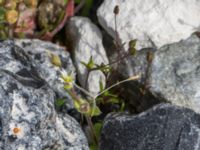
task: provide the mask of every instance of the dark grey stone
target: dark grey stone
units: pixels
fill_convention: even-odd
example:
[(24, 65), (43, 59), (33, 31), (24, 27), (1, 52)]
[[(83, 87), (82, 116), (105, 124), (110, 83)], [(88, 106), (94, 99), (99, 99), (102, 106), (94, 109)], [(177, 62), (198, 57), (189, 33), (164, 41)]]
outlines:
[(189, 109), (176, 106), (169, 104), (159, 104), (148, 110), (147, 111), (135, 116), (134, 115), (122, 114), (119, 113), (115, 114), (111, 114), (106, 117), (103, 127), (100, 142), (100, 150), (200, 150), (200, 115)]

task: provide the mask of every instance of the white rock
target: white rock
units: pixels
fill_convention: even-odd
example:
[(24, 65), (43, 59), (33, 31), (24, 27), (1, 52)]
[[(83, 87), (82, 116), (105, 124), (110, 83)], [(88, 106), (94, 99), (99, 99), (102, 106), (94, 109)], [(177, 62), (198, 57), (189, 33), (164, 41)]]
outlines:
[(88, 78), (87, 85), (85, 85), (87, 76), (87, 69), (81, 62), (89, 63), (88, 62), (91, 56), (93, 57), (94, 63), (100, 65), (101, 63), (106, 64), (108, 64), (108, 59), (106, 55), (105, 50), (102, 43), (102, 36), (100, 31), (97, 27), (97, 26), (92, 23), (89, 19), (82, 17), (72, 17), (70, 21), (66, 28), (66, 34), (70, 36), (68, 37), (71, 38), (73, 47), (73, 55), (75, 64), (77, 71), (79, 81), (82, 86), (87, 88), (92, 94), (100, 92), (99, 85), (100, 80), (105, 86), (105, 75), (100, 71), (93, 71), (89, 74)]
[[(139, 39), (136, 48), (138, 49), (150, 47), (155, 46), (159, 48), (164, 45), (180, 41), (181, 39), (185, 39), (189, 37), (192, 33), (198, 30), (200, 26), (200, 0), (105, 0), (99, 9), (97, 15), (100, 23), (107, 31), (111, 36), (115, 37), (114, 28), (114, 17), (113, 10), (116, 5), (119, 5), (119, 13), (117, 16), (117, 25), (119, 36), (121, 43), (128, 42), (133, 39)], [(127, 49), (127, 43), (124, 48)]]

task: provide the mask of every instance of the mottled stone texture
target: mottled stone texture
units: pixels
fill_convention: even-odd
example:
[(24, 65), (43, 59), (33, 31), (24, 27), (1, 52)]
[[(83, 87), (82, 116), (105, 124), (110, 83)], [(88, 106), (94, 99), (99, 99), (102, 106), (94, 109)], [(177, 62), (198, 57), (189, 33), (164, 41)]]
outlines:
[(200, 150), (200, 116), (191, 110), (189, 109), (183, 108), (169, 104), (159, 104), (151, 109), (136, 116), (123, 114), (112, 114), (106, 117), (103, 127), (101, 136), (100, 145), (100, 150)]
[(115, 36), (114, 28), (115, 30), (113, 9), (117, 4), (119, 7), (119, 13), (117, 16), (117, 27), (121, 44), (125, 43), (125, 49), (127, 49), (128, 42), (133, 39), (138, 39), (137, 48), (138, 49), (155, 46), (159, 48), (164, 45), (180, 41), (181, 39), (185, 39), (189, 37), (193, 32), (199, 30), (200, 24), (200, 14), (199, 16), (200, 8), (200, 1), (196, 0), (105, 0), (101, 6), (98, 10), (97, 15), (100, 23), (107, 31), (112, 37), (116, 37)]
[[(81, 85), (86, 88), (92, 93), (96, 94), (100, 91), (99, 84), (100, 80), (105, 86), (105, 76), (102, 71), (98, 70), (93, 71), (88, 74), (87, 68), (80, 62), (83, 62), (88, 63), (91, 57), (92, 57), (93, 60), (95, 64), (99, 65), (104, 64), (108, 64), (108, 59), (106, 55), (105, 50), (102, 43), (102, 35), (100, 31), (96, 25), (91, 22), (88, 18), (82, 17), (72, 17), (66, 27), (66, 35), (68, 35), (70, 40), (72, 41), (71, 44), (73, 48), (73, 55), (74, 61), (77, 71), (78, 79)], [(87, 76), (88, 76), (88, 80), (86, 81)]]
[(154, 57), (151, 68), (149, 79), (149, 84), (150, 90), (156, 97), (160, 98), (165, 99), (173, 103), (178, 105), (187, 107), (192, 109), (200, 113), (200, 79), (199, 81), (200, 73), (200, 39), (194, 35), (189, 38), (178, 43), (170, 44), (172, 45), (167, 45), (161, 48), (155, 52)]
[[(69, 54), (64, 48), (57, 45), (55, 45), (49, 42), (44, 42), (37, 40), (16, 40), (15, 43), (17, 46), (22, 47), (24, 51), (28, 54), (32, 62), (32, 64), (36, 66), (37, 70), (42, 78), (49, 84), (51, 88), (55, 91), (58, 98), (68, 98), (67, 105), (69, 109), (73, 107), (73, 104), (69, 96), (63, 87), (63, 83), (59, 80), (60, 76), (61, 69), (65, 70), (67, 73), (71, 74), (74, 78), (75, 80), (75, 69), (72, 62)], [(58, 67), (52, 64), (49, 54), (50, 53), (59, 56), (61, 60), (62, 66)], [(24, 70), (18, 70), (18, 72), (22, 72), (23, 74)], [(14, 48), (17, 49), (17, 47)]]
[[(58, 68), (56, 68), (48, 62), (48, 56), (44, 50), (50, 50), (54, 53), (60, 54), (65, 61), (69, 61), (69, 55), (61, 49), (55, 45), (37, 40), (16, 40), (14, 41), (5, 41), (0, 43), (0, 117), (0, 149), (5, 150), (53, 150), (74, 149), (72, 150), (88, 149), (87, 141), (78, 123), (69, 116), (58, 116), (54, 107), (54, 102), (56, 98), (56, 93), (62, 93), (57, 86), (62, 83), (57, 82), (60, 75)], [(69, 71), (67, 67), (63, 67)]]
[[(197, 112), (200, 112), (200, 83), (199, 79), (200, 73), (200, 39), (195, 35), (191, 35), (188, 39), (172, 44), (166, 45), (162, 47), (156, 51), (144, 50), (138, 51), (138, 54), (134, 57), (129, 57), (124, 64), (122, 62), (118, 73), (122, 74), (126, 78), (133, 75), (141, 74), (141, 78), (138, 83), (131, 81), (132, 87), (137, 87), (139, 88), (146, 83), (147, 91), (149, 91), (157, 100), (162, 101), (168, 101), (174, 104), (187, 107), (192, 109)], [(153, 56), (152, 62), (148, 63), (147, 56), (150, 51)], [(146, 101), (150, 101), (147, 98)]]

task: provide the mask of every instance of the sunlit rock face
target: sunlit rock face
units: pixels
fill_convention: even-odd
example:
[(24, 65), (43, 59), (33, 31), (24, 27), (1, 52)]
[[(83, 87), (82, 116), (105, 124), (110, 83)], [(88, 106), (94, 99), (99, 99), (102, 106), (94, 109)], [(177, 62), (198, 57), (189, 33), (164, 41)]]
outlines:
[[(139, 49), (150, 47), (155, 47), (159, 48), (164, 45), (180, 41), (181, 39), (185, 39), (189, 37), (193, 32), (199, 30), (200, 22), (200, 1), (196, 0), (134, 0), (105, 0), (99, 9), (97, 15), (100, 23), (107, 31), (111, 36), (115, 37), (114, 28), (115, 30), (113, 9), (117, 4), (119, 7), (119, 13), (117, 16), (117, 28), (121, 44), (126, 43), (133, 39), (137, 39), (138, 41), (136, 48)], [(127, 43), (124, 48), (127, 49)]]
[(101, 81), (105, 86), (106, 78), (103, 72), (99, 70), (94, 70), (88, 73), (88, 69), (84, 66), (82, 62), (86, 63), (87, 64), (91, 58), (93, 59), (94, 63), (95, 64), (99, 65), (104, 64), (104, 65), (108, 64), (108, 59), (104, 48), (102, 42), (102, 35), (100, 31), (96, 25), (91, 22), (88, 18), (82, 17), (72, 17), (66, 27), (66, 35), (70, 38), (71, 44), (73, 48), (73, 57), (74, 61), (77, 71), (78, 79), (81, 85), (89, 90), (92, 94), (96, 94), (100, 91), (99, 84)]
[(55, 108), (56, 93), (62, 93), (57, 87), (62, 83), (59, 83), (57, 78), (60, 76), (58, 68), (53, 68), (55, 67), (46, 61), (50, 59), (49, 58), (45, 51), (50, 49), (52, 53), (63, 54), (62, 58), (65, 60), (70, 57), (66, 52), (62, 51), (56, 46), (47, 42), (43, 42), (38, 40), (25, 40), (23, 43), (22, 40), (17, 40), (13, 41), (9, 40), (0, 43), (0, 117), (0, 149), (4, 150), (49, 150), (78, 149), (88, 149), (87, 141), (78, 123), (74, 119), (67, 115), (58, 115)]

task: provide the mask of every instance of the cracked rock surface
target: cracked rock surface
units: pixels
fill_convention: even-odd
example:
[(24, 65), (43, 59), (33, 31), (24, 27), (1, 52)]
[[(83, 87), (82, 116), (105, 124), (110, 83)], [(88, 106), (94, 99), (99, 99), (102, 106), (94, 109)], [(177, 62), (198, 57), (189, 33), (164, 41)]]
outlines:
[(113, 10), (116, 5), (120, 6), (119, 7), (119, 13), (117, 16), (117, 27), (120, 41), (122, 45), (126, 41), (125, 49), (127, 50), (128, 43), (130, 40), (137, 39), (138, 41), (136, 48), (139, 49), (150, 47), (155, 47), (159, 48), (164, 45), (180, 41), (181, 39), (185, 39), (189, 37), (192, 33), (199, 30), (200, 24), (200, 14), (199, 16), (200, 8), (200, 1), (196, 0), (150, 0), (152, 1), (146, 0), (105, 0), (101, 6), (98, 10), (97, 15), (100, 23), (111, 36), (115, 38), (114, 25), (114, 17)]
[(87, 140), (82, 131), (78, 123), (74, 119), (67, 115), (58, 115), (55, 109), (54, 103), (56, 98), (56, 94), (60, 92), (59, 90), (61, 83), (58, 82), (59, 72), (54, 66), (47, 62), (48, 57), (45, 50), (50, 50), (54, 53), (62, 55), (62, 56), (65, 61), (69, 61), (64, 68), (68, 70), (67, 66), (72, 66), (68, 71), (74, 68), (69, 60), (69, 55), (57, 46), (54, 45), (47, 42), (43, 42), (38, 40), (13, 40), (15, 41), (8, 40), (0, 43), (0, 117), (0, 149), (13, 150), (61, 150), (66, 149), (79, 150), (81, 149), (88, 150)]
[(112, 150), (110, 149), (125, 150), (171, 150), (173, 149), (178, 150), (196, 150), (200, 149), (200, 145), (199, 141), (200, 135), (200, 116), (193, 111), (192, 110), (176, 106), (169, 104), (159, 104), (148, 110), (147, 111), (135, 116), (131, 115), (117, 113), (108, 115), (105, 120), (102, 131), (100, 143), (100, 150)]

